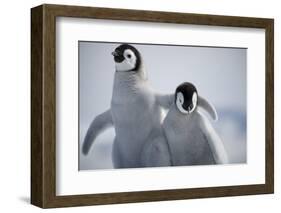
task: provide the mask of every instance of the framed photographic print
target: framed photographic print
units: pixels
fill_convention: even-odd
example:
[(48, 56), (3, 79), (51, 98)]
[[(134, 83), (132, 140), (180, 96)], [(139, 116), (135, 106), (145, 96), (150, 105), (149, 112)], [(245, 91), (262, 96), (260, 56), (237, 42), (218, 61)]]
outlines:
[(31, 203), (42, 208), (169, 200), (274, 193), (274, 19), (193, 14), (57, 5), (42, 5), (31, 9), (31, 109), (32, 113), (31, 168)]

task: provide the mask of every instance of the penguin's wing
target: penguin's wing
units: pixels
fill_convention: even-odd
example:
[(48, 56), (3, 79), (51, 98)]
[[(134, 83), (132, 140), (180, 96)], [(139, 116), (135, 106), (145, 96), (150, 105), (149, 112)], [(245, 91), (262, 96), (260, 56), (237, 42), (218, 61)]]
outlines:
[(198, 96), (198, 107), (202, 108), (204, 110), (210, 115), (212, 119), (216, 121), (218, 120), (218, 116), (215, 108), (211, 103), (204, 98), (200, 96)]
[(83, 144), (82, 149), (83, 154), (87, 155), (94, 141), (99, 134), (109, 127), (113, 126), (113, 124), (111, 112), (109, 109), (101, 114), (95, 117), (95, 118), (92, 122), (88, 130), (87, 131)]
[(203, 134), (209, 145), (213, 154), (215, 160), (217, 164), (227, 164), (228, 162), (228, 157), (224, 146), (222, 141), (209, 121), (205, 116), (199, 113), (198, 112), (199, 116), (198, 115), (200, 129), (201, 129)]
[(172, 104), (174, 100), (174, 94), (156, 94), (156, 99), (158, 104), (164, 108), (167, 109), (169, 109)]

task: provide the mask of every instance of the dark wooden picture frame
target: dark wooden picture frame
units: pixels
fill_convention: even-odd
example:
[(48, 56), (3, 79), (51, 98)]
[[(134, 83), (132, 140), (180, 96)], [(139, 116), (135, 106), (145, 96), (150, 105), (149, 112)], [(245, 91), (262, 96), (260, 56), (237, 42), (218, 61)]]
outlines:
[[(147, 11), (72, 6), (54, 5), (42, 5), (31, 9), (31, 203), (37, 206), (45, 208), (90, 205), (124, 203), (169, 200), (226, 196), (248, 195), (274, 193), (274, 19), (208, 15)], [(265, 29), (266, 59), (266, 117), (265, 122), (266, 126), (265, 149), (266, 163), (265, 174), (265, 184), (215, 187), (184, 189), (112, 193), (60, 196), (56, 196), (56, 65), (56, 17), (68, 17), (102, 19), (170, 23), (237, 27), (258, 28)]]

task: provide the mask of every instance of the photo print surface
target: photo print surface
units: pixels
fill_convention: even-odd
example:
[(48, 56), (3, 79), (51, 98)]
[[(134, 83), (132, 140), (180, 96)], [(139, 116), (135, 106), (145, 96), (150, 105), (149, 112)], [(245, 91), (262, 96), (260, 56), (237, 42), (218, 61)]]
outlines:
[(247, 163), (247, 62), (247, 48), (186, 46), (176, 45), (117, 43), (86, 41), (79, 41), (78, 45), (79, 57), (79, 170), (157, 167), (229, 164), (236, 164)]

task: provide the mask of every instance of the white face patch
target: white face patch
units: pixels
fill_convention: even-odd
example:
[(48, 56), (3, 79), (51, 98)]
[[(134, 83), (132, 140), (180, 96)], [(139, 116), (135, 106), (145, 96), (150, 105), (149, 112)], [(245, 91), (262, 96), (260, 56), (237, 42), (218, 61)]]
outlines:
[(132, 50), (128, 49), (126, 50), (125, 50), (123, 55), (125, 59), (120, 63), (115, 63), (116, 71), (127, 71), (131, 70), (135, 68), (137, 59), (136, 56)]
[(184, 114), (188, 114), (192, 113), (195, 109), (197, 105), (197, 94), (198, 93), (194, 92), (192, 98), (193, 108), (189, 111), (184, 109), (182, 105), (183, 105), (184, 101), (184, 97), (182, 93), (180, 92), (177, 93), (176, 105), (179, 111)]
[(195, 110), (195, 109), (197, 105), (197, 94), (198, 93), (194, 92), (192, 98), (193, 108), (188, 112), (191, 113)]
[(179, 111), (184, 114), (188, 114), (188, 111), (184, 109), (182, 105), (183, 105), (184, 101), (184, 97), (182, 93), (180, 92), (177, 93), (176, 101), (176, 105)]

